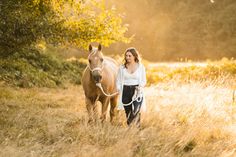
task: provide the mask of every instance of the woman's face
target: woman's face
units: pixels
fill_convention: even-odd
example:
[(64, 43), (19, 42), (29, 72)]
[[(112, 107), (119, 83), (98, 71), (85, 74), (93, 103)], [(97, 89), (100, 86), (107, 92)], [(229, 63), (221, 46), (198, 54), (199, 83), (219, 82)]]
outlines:
[(135, 62), (135, 58), (132, 53), (128, 51), (127, 53), (126, 51), (125, 58), (127, 63), (131, 63)]

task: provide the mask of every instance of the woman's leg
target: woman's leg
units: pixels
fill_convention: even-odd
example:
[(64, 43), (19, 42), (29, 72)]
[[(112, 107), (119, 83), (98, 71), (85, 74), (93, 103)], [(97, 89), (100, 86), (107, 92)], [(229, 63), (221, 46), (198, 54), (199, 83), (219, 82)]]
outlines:
[(127, 123), (129, 125), (130, 125), (133, 119), (132, 106), (133, 105), (127, 105), (129, 106), (124, 106), (126, 115)]
[[(130, 104), (128, 103), (132, 102), (132, 98), (135, 90), (135, 86), (128, 86), (124, 85), (123, 88), (122, 103), (126, 104)], [(124, 106), (126, 115), (127, 123), (129, 126), (133, 120), (134, 116), (132, 110), (132, 104), (131, 104), (127, 106)]]
[(128, 125), (133, 124), (139, 127), (140, 127), (140, 123), (141, 117), (140, 119), (141, 114), (140, 112), (142, 101), (140, 102), (134, 101), (133, 104), (126, 106), (124, 106), (127, 120), (127, 123)]
[(135, 125), (139, 127), (140, 127), (141, 117), (141, 112), (140, 114), (141, 106), (143, 100), (139, 101), (141, 102), (135, 101), (133, 103), (133, 107), (132, 114), (133, 120), (132, 120)]

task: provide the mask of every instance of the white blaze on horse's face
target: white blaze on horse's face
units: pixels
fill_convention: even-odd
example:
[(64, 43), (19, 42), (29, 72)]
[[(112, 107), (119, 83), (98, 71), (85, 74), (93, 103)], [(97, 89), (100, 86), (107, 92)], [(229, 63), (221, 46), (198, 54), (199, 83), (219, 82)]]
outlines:
[(100, 44), (98, 48), (93, 48), (90, 44), (89, 49), (90, 53), (88, 57), (89, 63), (89, 68), (91, 72), (92, 78), (94, 79), (95, 83), (100, 83), (102, 79), (102, 75), (103, 63), (103, 55), (101, 51), (101, 46)]

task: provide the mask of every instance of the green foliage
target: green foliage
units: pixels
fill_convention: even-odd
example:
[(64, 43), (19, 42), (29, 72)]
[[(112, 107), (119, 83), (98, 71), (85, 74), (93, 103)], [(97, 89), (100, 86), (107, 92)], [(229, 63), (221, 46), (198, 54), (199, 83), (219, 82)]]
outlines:
[(0, 56), (7, 56), (13, 53), (36, 43), (41, 40), (45, 40), (47, 43), (51, 43), (55, 45), (67, 44), (74, 45), (81, 48), (87, 48), (88, 43), (95, 41), (101, 43), (106, 46), (117, 41), (127, 42), (131, 39), (124, 37), (124, 33), (128, 30), (126, 26), (122, 24), (122, 20), (120, 15), (118, 15), (114, 9), (105, 9), (105, 5), (103, 1), (89, 0), (78, 1), (54, 0), (36, 0), (32, 1), (18, 0), (9, 0), (7, 1), (1, 1), (0, 4)]
[(8, 84), (10, 84), (21, 87), (31, 87), (35, 86), (42, 87), (52, 87), (61, 86), (68, 82), (75, 84), (80, 84), (81, 75), (84, 68), (85, 68), (86, 64), (79, 62), (80, 61), (67, 62), (48, 54), (43, 54), (33, 48), (32, 50), (26, 50), (14, 53), (14, 55), (4, 59), (0, 59), (0, 70), (1, 72), (0, 79)]

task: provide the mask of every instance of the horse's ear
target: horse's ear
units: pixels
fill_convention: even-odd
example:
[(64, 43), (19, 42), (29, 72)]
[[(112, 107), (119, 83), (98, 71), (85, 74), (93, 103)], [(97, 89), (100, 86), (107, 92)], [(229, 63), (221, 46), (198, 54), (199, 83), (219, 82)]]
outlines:
[(99, 43), (98, 47), (98, 51), (101, 51), (102, 47), (100, 43)]
[(90, 53), (92, 50), (92, 46), (93, 45), (89, 44), (89, 49)]

